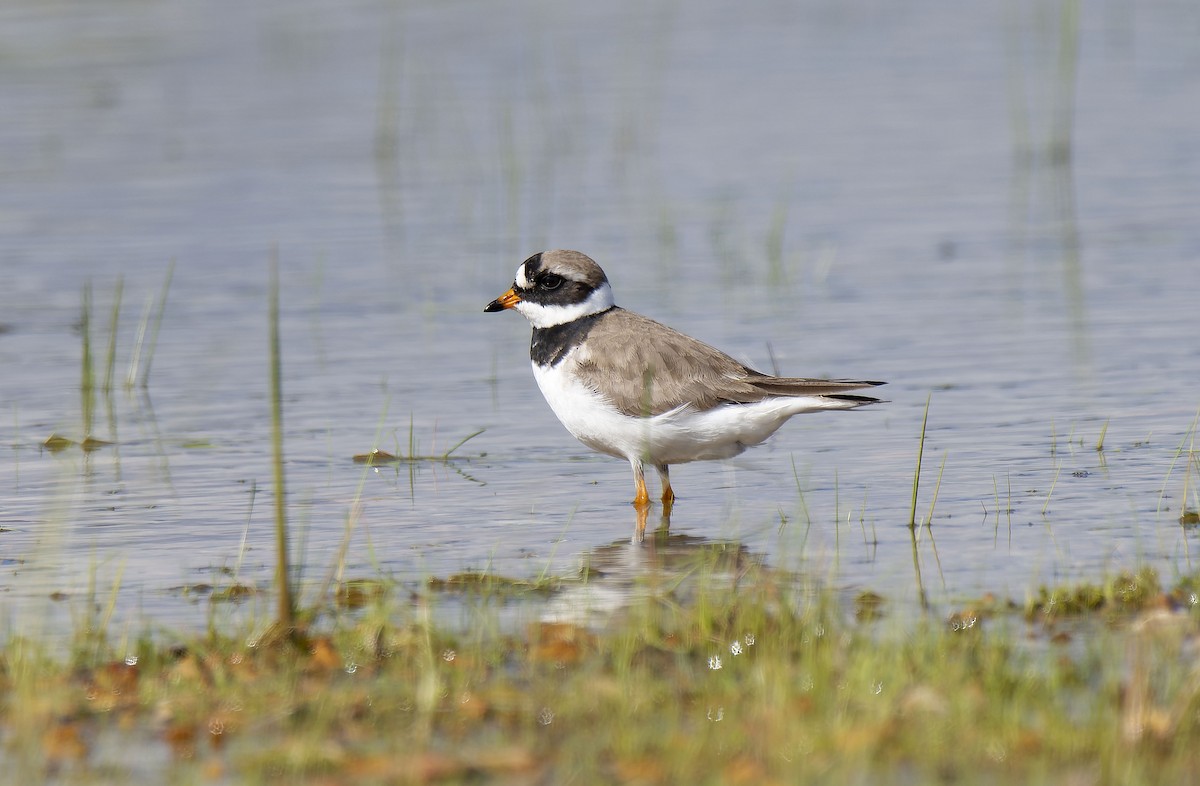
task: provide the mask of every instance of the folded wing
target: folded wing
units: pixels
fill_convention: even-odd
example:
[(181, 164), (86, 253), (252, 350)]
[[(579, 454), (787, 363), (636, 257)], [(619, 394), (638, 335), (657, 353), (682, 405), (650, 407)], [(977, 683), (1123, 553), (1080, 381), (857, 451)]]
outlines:
[[(774, 377), (752, 370), (715, 348), (638, 314), (615, 308), (588, 333), (589, 351), (574, 357), (580, 380), (596, 391), (604, 393), (622, 413), (633, 416), (657, 415), (682, 406), (703, 410), (723, 404), (751, 403), (777, 397), (824, 396), (860, 405), (879, 401), (868, 396), (845, 395), (850, 391), (876, 386), (883, 383), (872, 381), (811, 379)], [(656, 339), (652, 342), (644, 340), (648, 328), (652, 328)]]

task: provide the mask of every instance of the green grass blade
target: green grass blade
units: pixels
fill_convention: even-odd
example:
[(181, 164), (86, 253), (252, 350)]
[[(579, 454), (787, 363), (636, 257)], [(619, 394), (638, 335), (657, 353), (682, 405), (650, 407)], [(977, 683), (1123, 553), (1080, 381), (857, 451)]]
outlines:
[(80, 384), (82, 417), (83, 421), (83, 434), (85, 438), (91, 435), (93, 429), (95, 381), (94, 374), (94, 363), (92, 355), (90, 321), (91, 317), (92, 288), (90, 282), (85, 285), (83, 290), (80, 323), (80, 329), (82, 342), (81, 363), (81, 380)]
[(143, 388), (147, 388), (154, 353), (164, 314), (168, 294), (175, 266), (175, 260), (172, 260), (169, 265), (160, 296), (158, 301), (150, 331), (149, 342), (146, 353), (144, 365), (141, 370), (141, 374), (138, 385)]
[(467, 442), (475, 437), (480, 435), (486, 431), (486, 429), (480, 429), (463, 438), (442, 454), (440, 458), (444, 460), (449, 458), (455, 451)]
[(919, 485), (928, 417), (932, 394), (930, 393), (927, 397), (921, 431), (915, 472), (912, 487), (909, 524), (909, 528), (915, 530), (917, 526), (916, 515)]
[(268, 309), (270, 372), (270, 401), (272, 430), (273, 472), (275, 492), (275, 520), (276, 560), (275, 582), (278, 602), (277, 624), (286, 631), (294, 628), (294, 606), (290, 583), (283, 443), (282, 398), (282, 364), (280, 347), (278, 250), (273, 250), (269, 266)]
[(105, 363), (105, 371), (103, 389), (105, 393), (111, 393), (115, 365), (117, 341), (119, 329), (119, 320), (123, 291), (123, 277), (118, 277), (114, 289), (113, 303), (109, 325), (109, 338)]

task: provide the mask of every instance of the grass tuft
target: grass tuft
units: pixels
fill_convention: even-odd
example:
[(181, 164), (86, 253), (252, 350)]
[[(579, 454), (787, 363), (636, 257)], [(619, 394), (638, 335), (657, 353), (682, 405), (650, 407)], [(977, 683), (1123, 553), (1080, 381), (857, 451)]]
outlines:
[[(460, 574), (454, 603), (465, 606), (471, 625), (441, 622), (426, 588), (396, 614), (393, 584), (371, 580), (345, 581), (334, 613), (298, 647), (268, 647), (245, 633), (112, 637), (95, 630), (67, 653), (16, 636), (0, 646), (0, 728), (4, 741), (6, 778), (15, 783), (67, 779), (73, 783), (218, 780), (225, 782), (529, 783), (614, 782), (661, 783), (853, 783), (902, 782), (1064, 783), (1085, 782), (1187, 783), (1200, 779), (1199, 681), (1191, 655), (1197, 624), (1193, 615), (1174, 611), (1197, 591), (1184, 583), (1167, 594), (1151, 571), (1120, 573), (1102, 584), (1044, 588), (1023, 607), (988, 596), (941, 619), (890, 619), (888, 599), (866, 590), (851, 599), (798, 586), (794, 577), (757, 566), (739, 573), (734, 586), (717, 571), (700, 567), (686, 585), (632, 592), (625, 609), (599, 626), (558, 619), (512, 620), (512, 604), (491, 602), (500, 596), (540, 603), (545, 590), (481, 574)], [(101, 613), (84, 626), (109, 624)]]

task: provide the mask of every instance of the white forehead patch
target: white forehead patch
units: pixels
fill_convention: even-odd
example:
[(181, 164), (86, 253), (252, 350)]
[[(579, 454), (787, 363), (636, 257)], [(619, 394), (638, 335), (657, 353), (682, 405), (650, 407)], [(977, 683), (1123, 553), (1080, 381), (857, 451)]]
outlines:
[(523, 262), (517, 269), (514, 279), (519, 289), (528, 289), (532, 288), (532, 283), (526, 278), (525, 271), (525, 265)]

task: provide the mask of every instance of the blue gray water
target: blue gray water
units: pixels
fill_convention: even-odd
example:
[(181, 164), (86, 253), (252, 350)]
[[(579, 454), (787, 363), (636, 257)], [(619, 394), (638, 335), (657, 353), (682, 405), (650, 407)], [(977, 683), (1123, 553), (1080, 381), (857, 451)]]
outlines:
[[(626, 544), (634, 523), (628, 467), (573, 442), (540, 399), (527, 364), (528, 327), (516, 314), (483, 314), (526, 255), (552, 246), (582, 249), (606, 267), (620, 303), (698, 336), (762, 370), (889, 380), (886, 406), (795, 419), (768, 444), (732, 462), (678, 466), (672, 531), (691, 544), (719, 541), (847, 590), (870, 589), (909, 603), (918, 591), (907, 519), (922, 416), (931, 395), (918, 516), (933, 515), (917, 546), (924, 589), (948, 603), (986, 590), (1019, 598), (1040, 582), (1095, 578), (1147, 563), (1168, 579), (1195, 569), (1200, 539), (1178, 524), (1185, 491), (1200, 488), (1191, 432), (1200, 402), (1200, 347), (1194, 323), (1200, 283), (1200, 5), (1178, 2), (829, 3), (825, 2), (564, 4), (459, 2), (17, 3), (0, 7), (0, 613), (10, 630), (85, 619), (93, 602), (134, 623), (204, 624), (208, 604), (176, 589), (199, 583), (269, 585), (272, 567), (266, 297), (267, 261), (276, 252), (281, 264), (287, 482), (299, 566), (310, 585), (334, 572), (346, 538), (344, 577), (390, 576), (408, 583), (469, 568), (522, 576), (569, 572), (592, 558), (642, 565), (648, 553)], [(85, 285), (92, 288), (91, 350), (102, 373), (117, 282), (123, 282), (113, 394), (97, 396), (92, 434), (115, 443), (89, 454), (40, 448), (51, 433), (82, 440), (80, 311)], [(175, 265), (145, 390), (123, 388), (140, 326)], [(451, 460), (367, 470), (350, 459), (373, 448), (436, 456), (476, 431)]]

